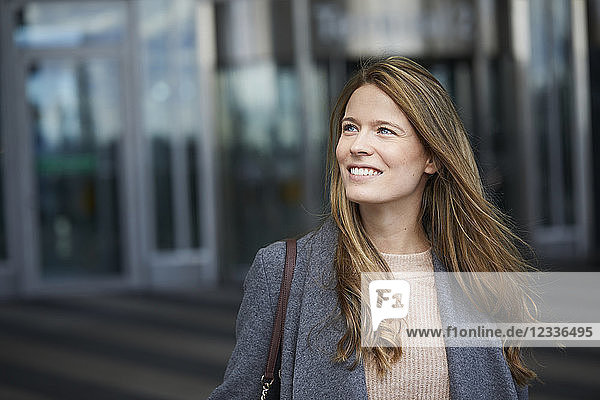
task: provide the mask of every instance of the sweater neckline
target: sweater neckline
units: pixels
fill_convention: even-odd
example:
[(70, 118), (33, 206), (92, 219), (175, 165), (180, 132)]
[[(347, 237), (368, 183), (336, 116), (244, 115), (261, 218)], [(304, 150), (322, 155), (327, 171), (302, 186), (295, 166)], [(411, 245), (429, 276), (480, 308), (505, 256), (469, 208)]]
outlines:
[(380, 252), (380, 254), (384, 257), (396, 258), (401, 259), (423, 258), (424, 258), (430, 255), (432, 249), (431, 245), (428, 249), (422, 252), (414, 253), (401, 254), (391, 253)]
[(402, 271), (405, 272), (409, 271), (418, 272), (433, 271), (432, 257), (431, 252), (431, 247), (423, 252), (406, 254), (380, 253), (390, 268), (392, 272), (398, 272)]

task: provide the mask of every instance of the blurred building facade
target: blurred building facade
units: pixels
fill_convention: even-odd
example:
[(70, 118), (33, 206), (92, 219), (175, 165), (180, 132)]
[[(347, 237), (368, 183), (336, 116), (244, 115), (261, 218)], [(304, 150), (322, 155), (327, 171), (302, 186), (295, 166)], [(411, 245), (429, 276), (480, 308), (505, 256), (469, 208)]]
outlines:
[(591, 133), (600, 131), (600, 78), (592, 72), (600, 70), (600, 1), (575, 0), (394, 0), (108, 0), (0, 0), (0, 162), (0, 297), (94, 291), (99, 289), (174, 288), (210, 286), (242, 279), (257, 249), (275, 240), (311, 229), (327, 210), (325, 159), (330, 106), (351, 72), (367, 58), (391, 54), (410, 56), (429, 68), (451, 93), (470, 134), (490, 197), (509, 215), (541, 256), (591, 258), (599, 246), (594, 230), (600, 220), (599, 161), (593, 150), (600, 150), (600, 140)]

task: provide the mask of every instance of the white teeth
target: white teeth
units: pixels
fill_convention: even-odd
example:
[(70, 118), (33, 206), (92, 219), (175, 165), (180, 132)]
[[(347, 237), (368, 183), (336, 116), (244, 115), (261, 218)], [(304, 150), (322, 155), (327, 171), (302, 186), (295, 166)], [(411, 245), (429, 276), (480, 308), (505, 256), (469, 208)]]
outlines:
[(363, 168), (354, 167), (350, 168), (350, 173), (353, 175), (368, 176), (377, 175), (381, 174), (381, 172), (368, 168)]

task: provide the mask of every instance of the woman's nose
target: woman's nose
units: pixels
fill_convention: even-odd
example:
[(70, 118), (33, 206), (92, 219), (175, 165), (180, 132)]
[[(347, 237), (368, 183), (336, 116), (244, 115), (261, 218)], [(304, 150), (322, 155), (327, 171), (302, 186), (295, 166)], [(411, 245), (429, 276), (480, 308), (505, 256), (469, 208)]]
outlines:
[(367, 132), (359, 132), (355, 137), (350, 149), (351, 154), (356, 155), (369, 155), (373, 153), (373, 150), (368, 137), (369, 136)]

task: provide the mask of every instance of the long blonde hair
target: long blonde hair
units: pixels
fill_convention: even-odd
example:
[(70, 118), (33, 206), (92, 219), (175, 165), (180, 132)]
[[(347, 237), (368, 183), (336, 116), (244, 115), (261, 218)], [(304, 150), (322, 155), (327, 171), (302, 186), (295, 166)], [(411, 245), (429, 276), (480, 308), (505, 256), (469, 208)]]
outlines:
[[(367, 355), (373, 358), (381, 375), (402, 355), (402, 347), (361, 347), (360, 318), (360, 272), (390, 271), (388, 266), (368, 237), (360, 216), (358, 205), (347, 199), (335, 153), (341, 130), (341, 123), (349, 98), (355, 90), (366, 84), (375, 85), (389, 96), (405, 114), (424, 146), (436, 163), (437, 172), (428, 178), (423, 194), (420, 214), (424, 229), (432, 246), (432, 250), (450, 272), (502, 272), (525, 271), (530, 269), (515, 244), (521, 242), (508, 226), (506, 217), (486, 198), (476, 163), (466, 132), (449, 95), (438, 81), (425, 69), (411, 60), (400, 57), (390, 57), (366, 64), (346, 83), (335, 105), (331, 116), (328, 160), (331, 212), (340, 232), (334, 262), (337, 278), (336, 286), (341, 313), (346, 325), (346, 331), (338, 343), (334, 361), (345, 362), (356, 351), (354, 367)], [(503, 351), (513, 377), (518, 384), (524, 385), (537, 375), (522, 362), (520, 348), (507, 346)]]

